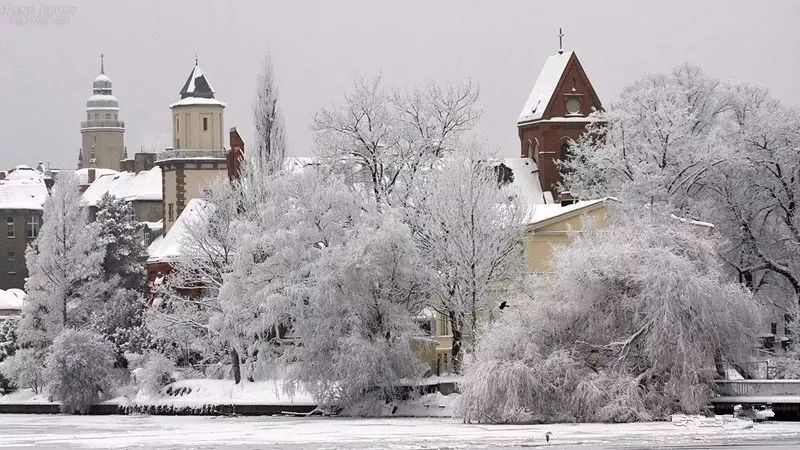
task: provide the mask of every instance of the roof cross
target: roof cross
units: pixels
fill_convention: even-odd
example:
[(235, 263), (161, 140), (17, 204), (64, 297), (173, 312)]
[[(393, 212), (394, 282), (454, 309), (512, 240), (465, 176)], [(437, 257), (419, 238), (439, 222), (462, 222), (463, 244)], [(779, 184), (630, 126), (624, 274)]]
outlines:
[(562, 28), (559, 28), (559, 48), (558, 52), (559, 54), (563, 54), (563, 37), (565, 36), (562, 30)]

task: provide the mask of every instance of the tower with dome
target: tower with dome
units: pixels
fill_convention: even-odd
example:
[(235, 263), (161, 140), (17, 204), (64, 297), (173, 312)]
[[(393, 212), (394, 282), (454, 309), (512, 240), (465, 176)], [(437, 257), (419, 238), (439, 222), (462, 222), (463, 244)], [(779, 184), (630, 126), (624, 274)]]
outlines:
[(125, 158), (124, 136), (125, 126), (124, 122), (119, 119), (119, 103), (117, 99), (112, 93), (112, 81), (105, 73), (103, 55), (101, 54), (100, 74), (93, 81), (92, 94), (86, 102), (86, 120), (81, 122), (81, 128), (82, 142), (78, 157), (78, 168), (89, 167), (120, 170), (121, 165), (120, 161)]

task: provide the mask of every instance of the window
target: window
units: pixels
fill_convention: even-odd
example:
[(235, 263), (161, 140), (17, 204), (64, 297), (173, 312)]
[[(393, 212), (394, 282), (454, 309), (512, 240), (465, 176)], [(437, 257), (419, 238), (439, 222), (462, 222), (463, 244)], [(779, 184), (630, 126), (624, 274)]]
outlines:
[(14, 238), (15, 236), (14, 223), (14, 217), (7, 217), (6, 219), (7, 233), (7, 238)]
[(130, 220), (135, 222), (136, 220), (136, 216), (134, 206), (131, 202), (126, 206), (128, 207), (126, 215), (126, 218)]
[(176, 132), (180, 132), (180, 123), (178, 118), (176, 118)]
[(94, 115), (95, 117), (93, 118), (97, 120), (98, 118), (99, 120), (99, 115), (100, 114), (96, 113)]
[(581, 102), (579, 98), (575, 97), (569, 97), (566, 101), (566, 110), (568, 115), (579, 115), (581, 111)]
[(208, 119), (207, 117), (203, 117), (203, 131), (207, 131), (208, 129)]
[(110, 114), (106, 114), (106, 119), (110, 119)]
[(40, 227), (39, 216), (29, 216), (28, 221), (26, 225), (27, 238), (32, 239), (37, 237)]
[(168, 219), (169, 221), (173, 221), (174, 219), (174, 204), (170, 203), (169, 205), (168, 203)]
[(773, 322), (772, 324), (771, 322), (771, 334), (776, 335), (777, 333), (777, 323)]
[(16, 272), (16, 265), (15, 252), (13, 251), (8, 251), (7, 255), (8, 265), (7, 272), (10, 274), (15, 274)]

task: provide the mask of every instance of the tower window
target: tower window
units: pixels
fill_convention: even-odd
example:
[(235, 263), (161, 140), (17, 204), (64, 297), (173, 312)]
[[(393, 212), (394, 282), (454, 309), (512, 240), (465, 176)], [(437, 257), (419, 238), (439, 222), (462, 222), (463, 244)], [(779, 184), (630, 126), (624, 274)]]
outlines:
[(14, 223), (14, 217), (7, 217), (6, 219), (7, 231), (7, 238), (14, 238), (15, 236)]
[(173, 221), (174, 219), (174, 204), (170, 203), (169, 205), (168, 203), (168, 219), (169, 221)]
[(178, 118), (176, 118), (176, 132), (180, 132), (180, 123)]
[(208, 119), (207, 117), (203, 117), (203, 131), (207, 131), (208, 129)]
[(106, 114), (106, 119), (110, 119), (110, 114)]

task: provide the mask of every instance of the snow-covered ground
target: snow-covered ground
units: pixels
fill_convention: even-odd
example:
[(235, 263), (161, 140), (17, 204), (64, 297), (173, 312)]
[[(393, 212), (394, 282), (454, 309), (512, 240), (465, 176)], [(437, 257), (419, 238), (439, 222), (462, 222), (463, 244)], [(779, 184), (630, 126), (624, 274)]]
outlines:
[(74, 416), (2, 415), (0, 419), (0, 447), (34, 446), (47, 448), (86, 447), (100, 448), (117, 447), (159, 448), (174, 447), (217, 448), (221, 447), (320, 448), (476, 448), (545, 446), (545, 433), (551, 432), (551, 445), (612, 448), (661, 446), (698, 448), (722, 445), (757, 446), (767, 442), (770, 448), (783, 447), (788, 448), (800, 443), (800, 424), (791, 422), (723, 424), (711, 425), (700, 420), (683, 422), (678, 425), (667, 422), (625, 424), (566, 424), (515, 426), (509, 425), (467, 425), (457, 419), (419, 418), (356, 419), (312, 417), (242, 417), (172, 416)]

